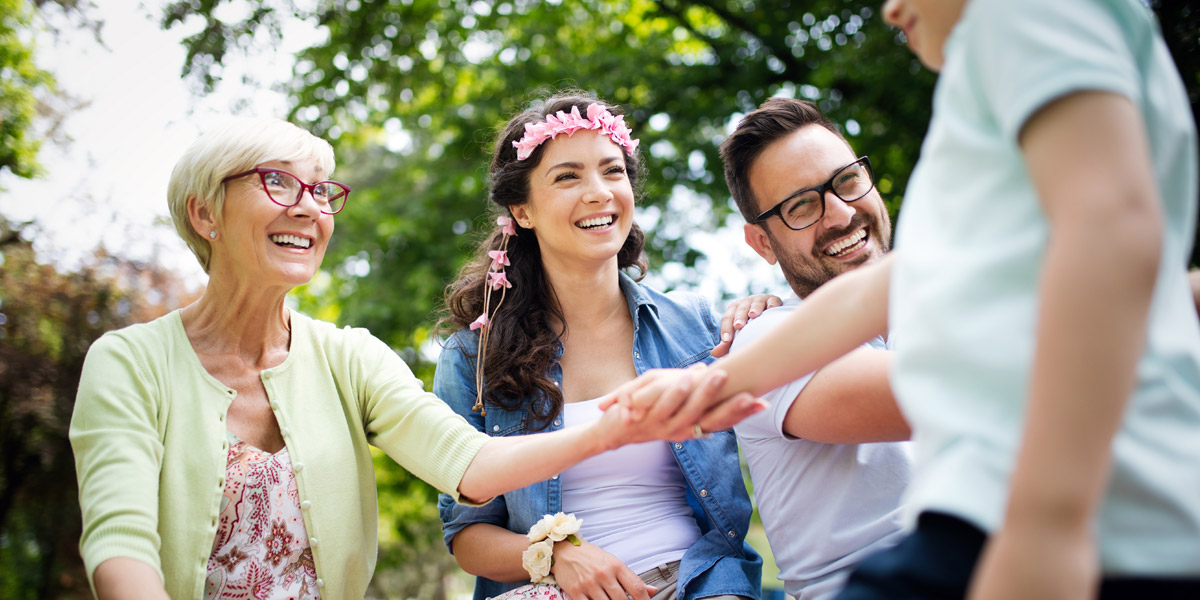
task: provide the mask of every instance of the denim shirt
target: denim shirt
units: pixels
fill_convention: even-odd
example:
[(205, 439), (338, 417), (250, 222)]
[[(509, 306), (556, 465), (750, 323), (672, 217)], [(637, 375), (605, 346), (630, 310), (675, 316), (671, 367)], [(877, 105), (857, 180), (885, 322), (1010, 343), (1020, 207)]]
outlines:
[[(682, 600), (727, 594), (759, 599), (762, 559), (745, 541), (752, 508), (742, 477), (734, 433), (728, 430), (715, 433), (710, 438), (671, 443), (671, 449), (688, 485), (687, 499), (703, 535), (686, 551), (680, 562), (677, 595)], [(719, 339), (719, 324), (706, 301), (694, 295), (676, 292), (664, 294), (642, 286), (621, 272), (619, 281), (634, 321), (633, 361), (638, 374), (653, 368), (678, 368), (713, 360), (709, 352)], [(434, 393), (481, 431), (494, 437), (528, 434), (525, 412), (512, 412), (488, 405), (486, 417), (472, 410), (476, 398), (475, 371), (476, 332), (463, 330), (453, 335), (440, 355), (434, 381)], [(523, 535), (544, 515), (562, 510), (561, 478), (556, 477), (507, 493), (482, 507), (461, 506), (442, 493), (438, 503), (445, 543), (453, 553), (453, 536), (473, 523), (489, 523)], [(495, 596), (528, 582), (504, 583), (476, 577), (475, 600)], [(555, 363), (550, 376), (561, 385), (561, 366)], [(548, 430), (562, 429), (562, 414), (554, 418)]]

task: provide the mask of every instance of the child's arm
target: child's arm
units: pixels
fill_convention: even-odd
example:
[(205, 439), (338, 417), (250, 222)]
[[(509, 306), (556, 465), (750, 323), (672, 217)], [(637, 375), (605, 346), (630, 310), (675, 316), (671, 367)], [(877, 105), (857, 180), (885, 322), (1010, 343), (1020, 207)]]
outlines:
[(760, 395), (818, 369), (887, 331), (887, 308), (892, 259), (890, 255), (878, 262), (840, 275), (816, 290), (774, 330), (748, 346), (713, 364), (710, 373), (718, 369), (729, 374), (719, 396), (725, 398), (741, 392)]
[[(817, 371), (788, 410), (784, 428), (789, 435), (827, 443), (858, 443), (907, 439), (911, 433), (894, 400), (887, 378), (891, 360), (888, 351), (859, 348), (862, 344), (886, 332), (891, 256), (876, 263), (842, 274), (819, 288), (769, 333), (712, 365), (696, 382), (698, 387), (676, 416), (686, 422), (698, 422), (704, 432), (719, 430), (722, 421), (717, 410), (704, 414), (711, 403), (744, 392), (762, 394)], [(674, 386), (685, 385), (692, 375), (678, 369), (652, 370), (615, 390), (601, 405), (602, 409), (617, 403), (628, 408), (636, 421)], [(715, 395), (706, 388), (721, 386)], [(718, 380), (729, 373), (727, 384)]]
[(972, 598), (1093, 598), (1100, 570), (1090, 528), (1102, 498), (1110, 468), (1111, 443), (1135, 383), (1136, 365), (1144, 344), (1145, 328), (1161, 252), (1163, 219), (1145, 131), (1138, 109), (1125, 97), (1105, 92), (1077, 92), (1049, 103), (1026, 122), (1020, 136), (1020, 144), (1051, 228), (1040, 281), (1035, 358), (1031, 376), (1024, 435), (1014, 470), (1005, 522), (988, 544), (973, 581)]

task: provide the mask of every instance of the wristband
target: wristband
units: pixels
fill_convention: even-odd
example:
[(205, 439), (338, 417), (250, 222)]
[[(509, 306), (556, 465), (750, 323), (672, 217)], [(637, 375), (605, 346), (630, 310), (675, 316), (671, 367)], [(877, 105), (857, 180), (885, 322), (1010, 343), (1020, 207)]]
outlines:
[(522, 566), (529, 573), (531, 583), (555, 584), (550, 571), (553, 561), (553, 550), (555, 542), (566, 540), (577, 546), (582, 543), (582, 538), (578, 535), (583, 521), (570, 514), (559, 512), (553, 515), (546, 515), (533, 525), (527, 535), (531, 544), (522, 554)]

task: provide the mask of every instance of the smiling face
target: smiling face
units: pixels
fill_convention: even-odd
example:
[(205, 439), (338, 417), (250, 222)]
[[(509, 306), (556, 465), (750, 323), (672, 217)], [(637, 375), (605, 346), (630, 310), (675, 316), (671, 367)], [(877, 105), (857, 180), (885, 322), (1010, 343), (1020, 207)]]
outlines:
[(926, 66), (934, 71), (940, 71), (944, 62), (943, 47), (953, 28), (959, 19), (967, 0), (887, 0), (883, 6), (883, 16), (889, 24), (902, 30), (905, 34), (909, 47)]
[[(219, 221), (209, 225), (219, 233), (212, 242), (213, 254), (210, 274), (226, 273), (238, 280), (256, 285), (294, 287), (308, 283), (320, 267), (329, 240), (334, 230), (334, 215), (323, 214), (309, 191), (305, 191), (299, 203), (290, 207), (279, 206), (264, 191), (261, 178), (255, 173), (227, 182), (223, 213)], [(269, 161), (254, 166), (286, 170), (308, 183), (324, 180), (326, 175), (315, 160)], [(204, 235), (202, 226), (197, 229)]]
[(633, 225), (634, 194), (627, 174), (623, 151), (607, 136), (591, 131), (578, 131), (568, 137), (561, 135), (546, 143), (540, 162), (529, 174), (529, 201), (510, 207), (514, 216), (523, 227), (532, 229), (538, 240), (543, 262), (548, 269), (575, 268), (581, 263), (596, 265), (615, 260)]
[[(788, 228), (777, 215), (761, 223), (745, 225), (746, 241), (771, 264), (778, 262), (793, 290), (803, 298), (834, 276), (881, 258), (888, 248), (891, 232), (890, 220), (878, 190), (873, 189), (865, 196), (848, 204), (830, 192), (826, 192), (824, 216), (810, 227), (797, 231)], [(822, 185), (835, 173), (856, 160), (856, 156), (843, 140), (823, 126), (813, 124), (805, 126), (767, 146), (749, 168), (748, 178), (758, 213), (764, 212), (801, 190)]]

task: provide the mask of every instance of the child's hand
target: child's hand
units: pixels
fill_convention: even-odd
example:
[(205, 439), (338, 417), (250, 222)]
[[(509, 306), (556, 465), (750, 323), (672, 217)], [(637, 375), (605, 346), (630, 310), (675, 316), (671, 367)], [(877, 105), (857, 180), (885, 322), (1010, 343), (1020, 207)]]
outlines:
[(724, 401), (716, 397), (725, 379), (724, 372), (714, 371), (705, 373), (698, 369), (652, 371), (623, 387), (600, 404), (606, 413), (599, 423), (610, 431), (614, 447), (624, 444), (656, 440), (678, 441), (707, 436), (711, 432), (726, 429), (749, 416), (766, 408), (766, 403), (748, 394), (740, 394)]
[[(678, 369), (651, 369), (635, 379), (620, 386), (601, 400), (599, 406), (602, 411), (619, 404), (626, 422), (641, 421), (651, 407), (658, 406), (664, 410), (669, 409), (668, 403), (675, 402), (675, 407), (686, 398), (693, 385), (693, 375), (706, 368), (704, 364), (696, 364), (688, 370)], [(672, 389), (676, 389), (677, 394), (667, 395)]]

